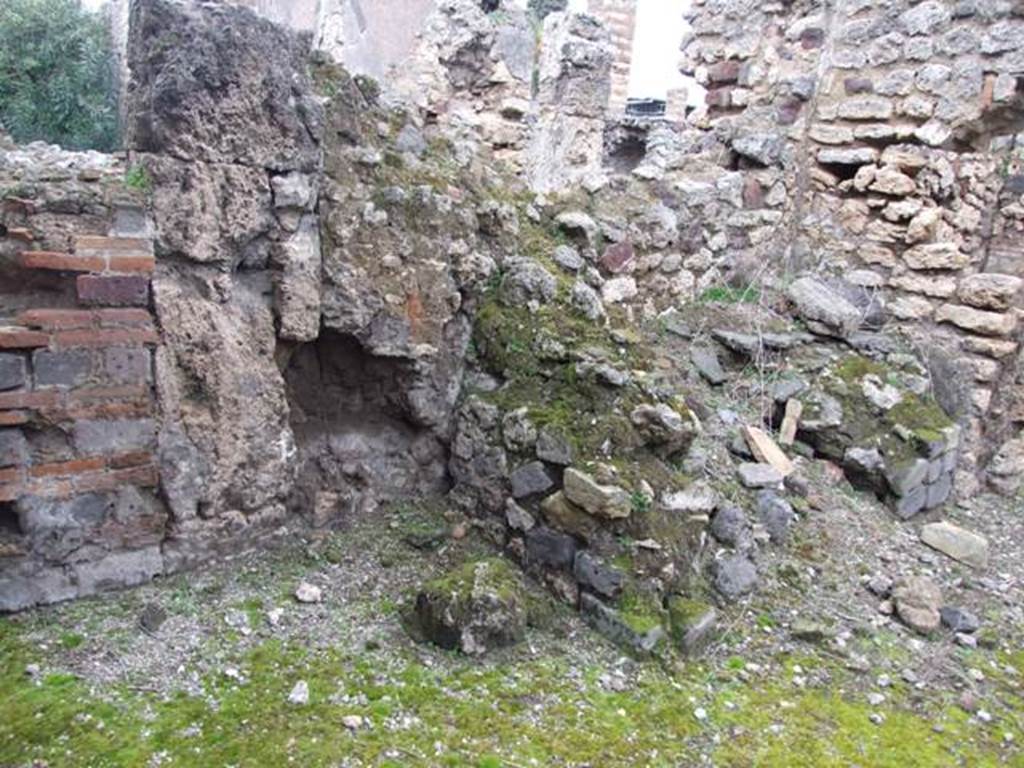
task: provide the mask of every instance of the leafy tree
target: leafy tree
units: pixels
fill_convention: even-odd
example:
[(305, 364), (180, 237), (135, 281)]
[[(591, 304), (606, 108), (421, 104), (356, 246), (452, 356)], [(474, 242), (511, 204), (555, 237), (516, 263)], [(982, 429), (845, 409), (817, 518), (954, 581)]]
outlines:
[(551, 13), (565, 11), (568, 6), (569, 0), (529, 0), (528, 5), (529, 10), (538, 18), (543, 19)]
[(0, 0), (0, 122), (18, 142), (42, 140), (72, 149), (95, 149), (108, 151), (116, 148), (118, 115), (112, 45), (107, 15), (83, 9), (79, 0)]

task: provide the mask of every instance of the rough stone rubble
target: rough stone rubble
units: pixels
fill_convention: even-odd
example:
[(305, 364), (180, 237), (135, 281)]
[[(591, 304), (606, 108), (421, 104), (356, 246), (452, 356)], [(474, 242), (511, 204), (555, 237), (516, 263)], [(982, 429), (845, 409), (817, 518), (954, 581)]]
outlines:
[[(824, 459), (906, 519), (987, 485), (1013, 495), (1024, 475), (1019, 327), (1024, 194), (1021, 133), (1024, 19), (1009, 3), (695, 3), (682, 67), (708, 89), (706, 105), (680, 121), (625, 120), (609, 113), (615, 58), (608, 31), (589, 15), (551, 14), (537, 40), (524, 14), (488, 15), (473, 1), (443, 3), (427, 14), (405, 78), (381, 88), (307, 52), (309, 41), (234, 6), (149, 0), (135, 4), (131, 18), (128, 159), (29, 149), (4, 153), (3, 266), (19, 289), (5, 295), (0, 380), (3, 538), (0, 607), (10, 610), (139, 582), (268, 537), (281, 525), (328, 526), (397, 499), (444, 494), (510, 555), (607, 634), (643, 653), (670, 637), (687, 650), (698, 648), (714, 619), (707, 597), (734, 601), (757, 587), (757, 547), (784, 543), (802, 511), (819, 503), (791, 458)], [(518, 637), (468, 609), (461, 629), (442, 622), (447, 598), (424, 591), (422, 619), (466, 651)], [(765, 375), (757, 425), (702, 401), (740, 380), (750, 365)], [(477, 595), (473, 583), (504, 590), (467, 572), (472, 606), (495, 606), (495, 594)], [(515, 600), (503, 607), (521, 628), (526, 613)], [(723, 548), (709, 558), (709, 536)]]

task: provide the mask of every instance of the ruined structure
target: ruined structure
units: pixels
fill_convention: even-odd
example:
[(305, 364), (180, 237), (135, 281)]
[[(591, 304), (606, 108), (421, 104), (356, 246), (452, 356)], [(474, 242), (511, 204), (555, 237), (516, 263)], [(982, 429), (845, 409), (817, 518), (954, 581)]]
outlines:
[[(266, 538), (282, 527), (331, 526), (400, 498), (445, 495), (509, 554), (611, 635), (644, 652), (664, 638), (659, 617), (671, 602), (700, 595), (705, 577), (739, 594), (752, 586), (751, 538), (745, 529), (733, 539), (738, 582), (719, 559), (709, 572), (700, 543), (729, 498), (755, 497), (775, 541), (783, 539), (794, 511), (780, 495), (787, 475), (748, 447), (700, 444), (713, 413), (695, 395), (751, 362), (765, 373), (759, 431), (790, 424), (792, 451), (827, 458), (906, 518), (986, 483), (1016, 493), (1024, 466), (1024, 386), (1020, 350), (1024, 15), (1012, 3), (764, 3), (718, 0), (694, 4), (682, 68), (708, 88), (706, 104), (682, 121), (620, 121), (629, 15), (622, 3), (596, 3), (595, 15), (551, 14), (538, 38), (525, 11), (490, 14), (470, 0), (405, 5), (409, 24), (388, 51), (374, 46), (377, 12), (352, 2), (310, 21), (313, 4), (290, 6), (289, 30), (235, 3), (138, 0), (131, 7), (125, 156), (5, 153), (0, 241), (4, 286), (0, 302), (0, 609), (13, 610), (139, 582)], [(330, 52), (336, 40), (390, 82), (354, 78), (312, 45)]]

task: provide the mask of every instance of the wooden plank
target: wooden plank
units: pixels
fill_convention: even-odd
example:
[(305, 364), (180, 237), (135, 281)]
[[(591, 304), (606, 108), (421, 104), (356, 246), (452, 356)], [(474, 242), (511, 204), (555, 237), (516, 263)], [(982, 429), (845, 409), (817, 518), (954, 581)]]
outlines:
[(784, 418), (780, 430), (780, 434), (779, 443), (785, 446), (790, 446), (794, 443), (800, 420), (803, 410), (803, 403), (793, 397), (787, 401)]
[(772, 466), (785, 477), (791, 474), (796, 470), (792, 462), (767, 433), (757, 427), (744, 426), (743, 431), (748, 444), (753, 454), (758, 461)]

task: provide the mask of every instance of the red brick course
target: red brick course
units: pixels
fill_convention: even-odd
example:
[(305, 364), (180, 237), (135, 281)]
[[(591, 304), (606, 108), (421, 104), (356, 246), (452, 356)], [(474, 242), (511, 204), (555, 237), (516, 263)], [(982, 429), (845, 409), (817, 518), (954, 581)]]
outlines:
[(104, 257), (42, 251), (25, 251), (20, 254), (19, 259), (20, 266), (26, 269), (35, 269), (57, 271), (86, 272), (103, 272), (107, 266), (107, 261)]
[(17, 321), (24, 326), (49, 330), (79, 329), (101, 327), (133, 327), (152, 328), (152, 318), (146, 310), (138, 309), (103, 309), (99, 310), (77, 309), (36, 309), (23, 312), (18, 316)]
[(151, 273), (155, 267), (154, 256), (145, 254), (113, 253), (105, 255), (90, 255), (62, 253), (43, 251), (23, 251), (19, 257), (19, 263), (23, 268), (56, 271), (100, 273)]
[(28, 423), (30, 419), (30, 415), (24, 411), (0, 411), (0, 427), (17, 426)]
[[(151, 453), (141, 453), (111, 457), (101, 457), (58, 462), (27, 468), (14, 468), (0, 471), (0, 501), (12, 501), (22, 496), (29, 495), (50, 498), (65, 498), (84, 493), (115, 490), (124, 486), (155, 487), (159, 481), (159, 475)], [(124, 461), (133, 462), (125, 466)]]
[(87, 329), (60, 331), (54, 333), (50, 344), (52, 348), (63, 349), (81, 347), (96, 347), (123, 346), (139, 344), (156, 344), (160, 340), (155, 328), (130, 330), (126, 329)]
[(49, 344), (49, 335), (20, 327), (0, 327), (0, 349), (26, 349), (44, 347)]

